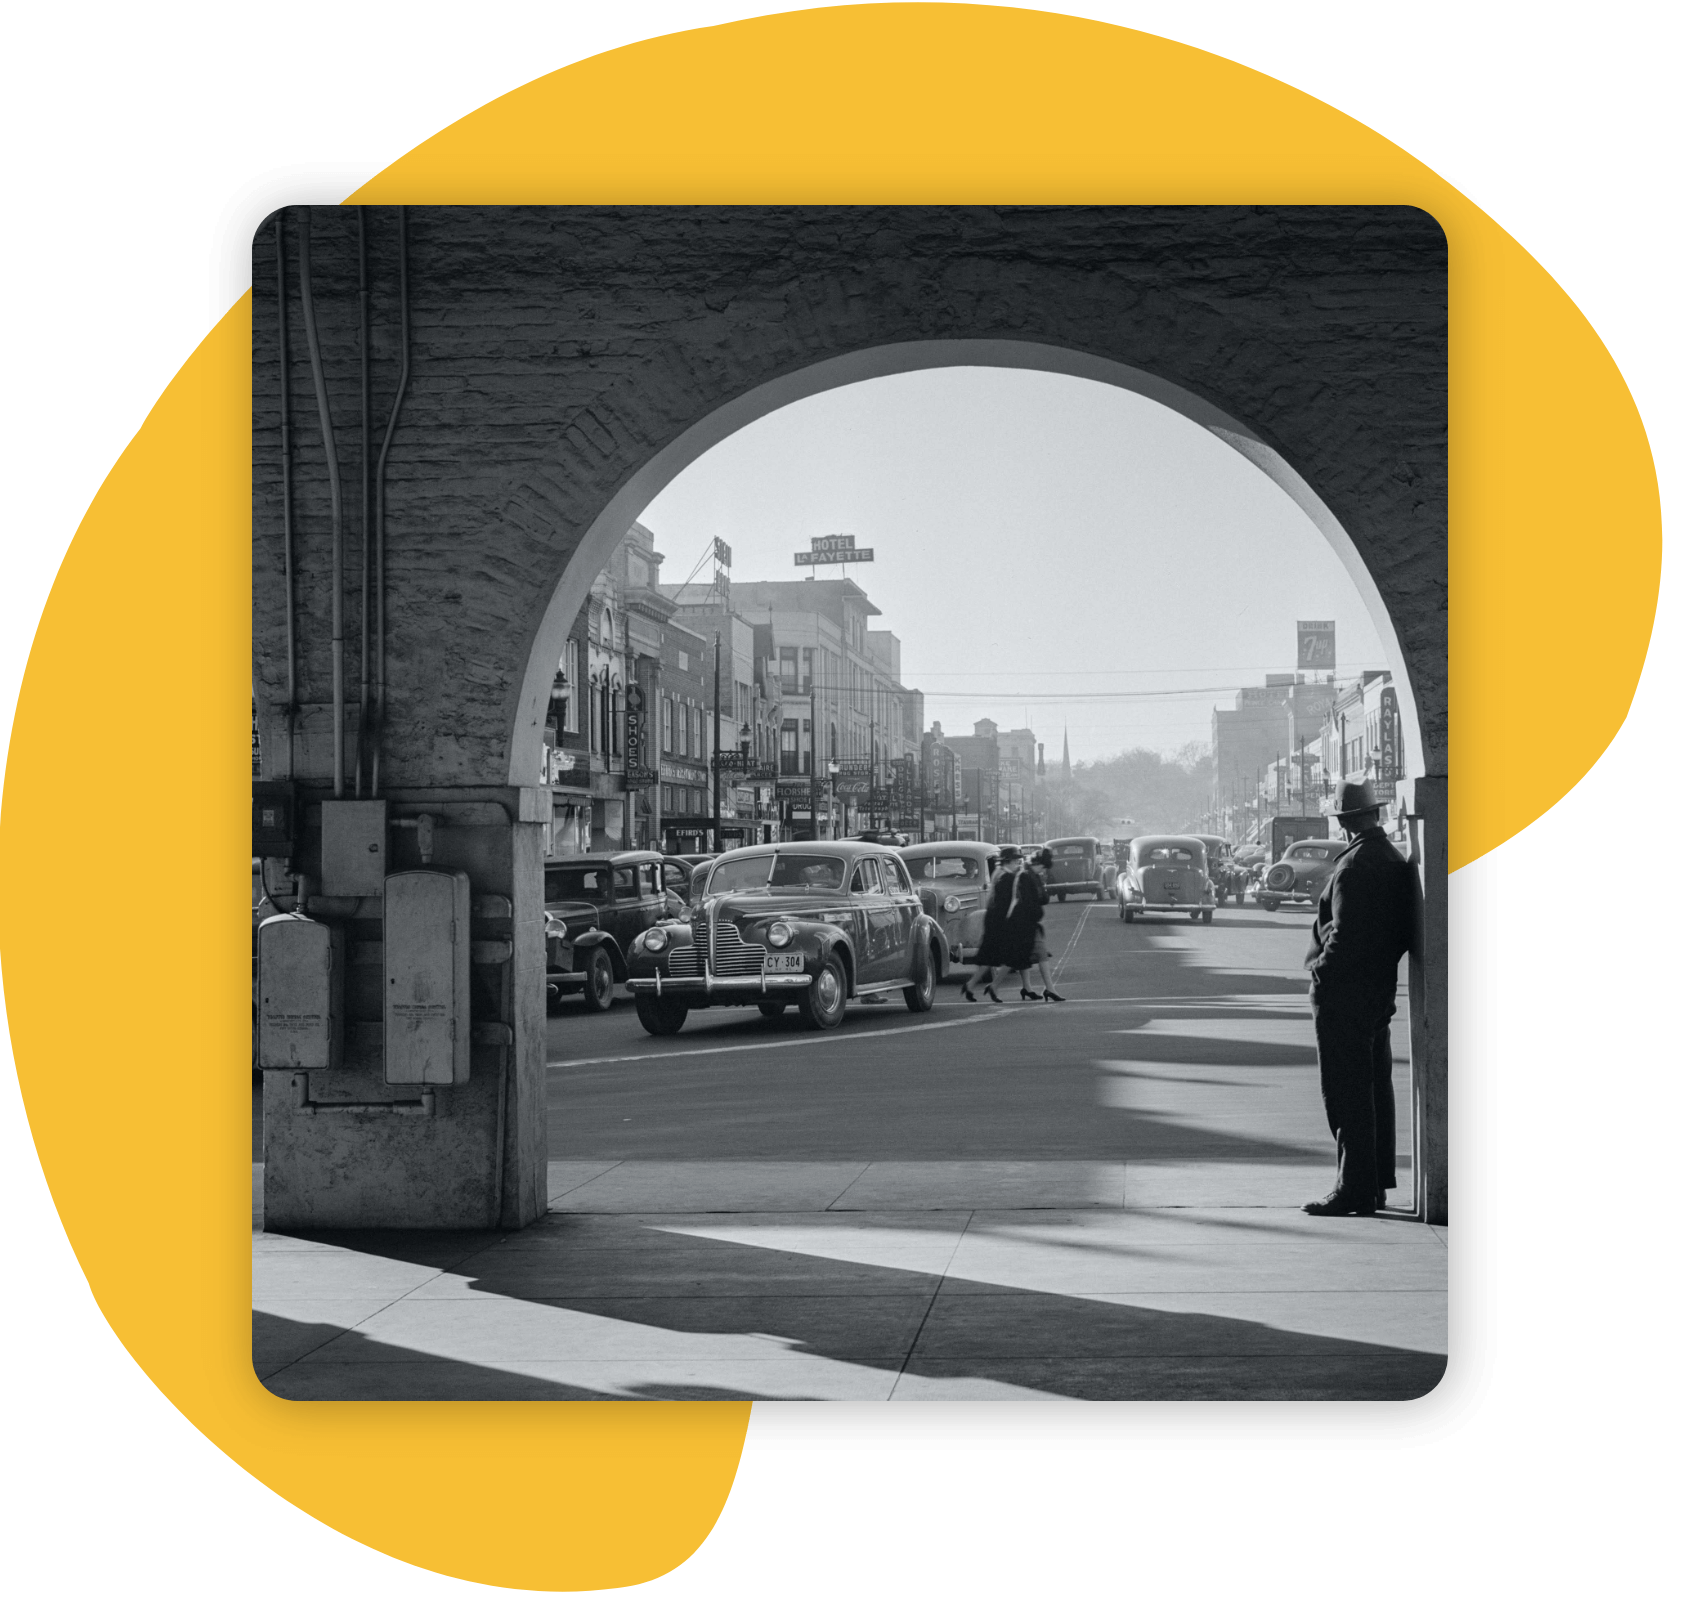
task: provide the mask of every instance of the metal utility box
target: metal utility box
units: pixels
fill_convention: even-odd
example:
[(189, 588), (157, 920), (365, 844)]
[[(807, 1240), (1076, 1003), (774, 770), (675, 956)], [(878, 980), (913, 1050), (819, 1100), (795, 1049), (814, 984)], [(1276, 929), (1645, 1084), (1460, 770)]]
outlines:
[(321, 807), (320, 889), (324, 895), (342, 897), (375, 897), (383, 895), (387, 865), (387, 806), (383, 800), (326, 800)]
[(384, 1080), (390, 1084), (462, 1085), (470, 1080), (471, 1000), (471, 905), (469, 877), (461, 871), (423, 869), (392, 874), (384, 882)]
[(255, 781), (252, 786), (252, 856), (290, 861), (294, 856), (296, 840), (296, 799), (294, 783)]
[(339, 928), (294, 915), (278, 915), (263, 921), (258, 929), (257, 1031), (258, 1061), (261, 1069), (335, 1069), (341, 1065), (343, 1030), (343, 937)]

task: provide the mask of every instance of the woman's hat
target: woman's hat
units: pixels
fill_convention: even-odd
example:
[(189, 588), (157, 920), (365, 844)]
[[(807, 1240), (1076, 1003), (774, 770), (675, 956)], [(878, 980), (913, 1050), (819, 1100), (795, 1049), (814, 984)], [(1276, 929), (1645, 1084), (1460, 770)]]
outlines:
[(999, 853), (1000, 861), (1005, 863), (1017, 861), (1021, 858), (1020, 848), (1014, 845), (1006, 845), (1001, 847)]

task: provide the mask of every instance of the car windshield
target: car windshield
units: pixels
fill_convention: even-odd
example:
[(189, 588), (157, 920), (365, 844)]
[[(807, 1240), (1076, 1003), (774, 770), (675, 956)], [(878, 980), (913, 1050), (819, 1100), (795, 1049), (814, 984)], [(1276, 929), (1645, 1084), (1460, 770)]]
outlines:
[(545, 902), (549, 903), (582, 900), (596, 901), (604, 900), (609, 896), (610, 870), (607, 866), (581, 866), (545, 869)]
[(962, 880), (978, 884), (982, 877), (980, 862), (972, 857), (957, 855), (943, 855), (920, 858), (912, 858), (905, 860), (912, 875), (921, 880)]
[(1155, 846), (1142, 850), (1140, 861), (1142, 865), (1154, 865), (1191, 864), (1194, 860), (1194, 853), (1190, 848), (1175, 846)]
[(846, 861), (836, 856), (795, 853), (778, 853), (738, 859), (718, 861), (713, 867), (706, 890), (707, 895), (763, 889), (790, 890), (836, 890), (842, 887)]
[(1334, 857), (1336, 850), (1332, 848), (1323, 846), (1302, 846), (1291, 849), (1289, 856), (1294, 859), (1327, 861)]

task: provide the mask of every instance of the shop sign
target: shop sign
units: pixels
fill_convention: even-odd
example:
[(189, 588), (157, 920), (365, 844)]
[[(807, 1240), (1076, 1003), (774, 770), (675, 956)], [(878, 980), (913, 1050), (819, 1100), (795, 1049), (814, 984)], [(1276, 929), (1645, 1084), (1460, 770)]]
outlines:
[(647, 724), (647, 699), (641, 687), (634, 685), (627, 689), (625, 715), (625, 764), (629, 783), (633, 772), (645, 771), (648, 757)]

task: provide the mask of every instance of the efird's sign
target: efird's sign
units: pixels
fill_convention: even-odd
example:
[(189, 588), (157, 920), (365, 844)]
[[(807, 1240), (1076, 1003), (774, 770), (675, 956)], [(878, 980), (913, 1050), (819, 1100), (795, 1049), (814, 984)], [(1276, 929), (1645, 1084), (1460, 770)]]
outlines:
[(1300, 620), (1297, 624), (1297, 669), (1302, 670), (1332, 670), (1336, 667), (1335, 646), (1335, 620)]

